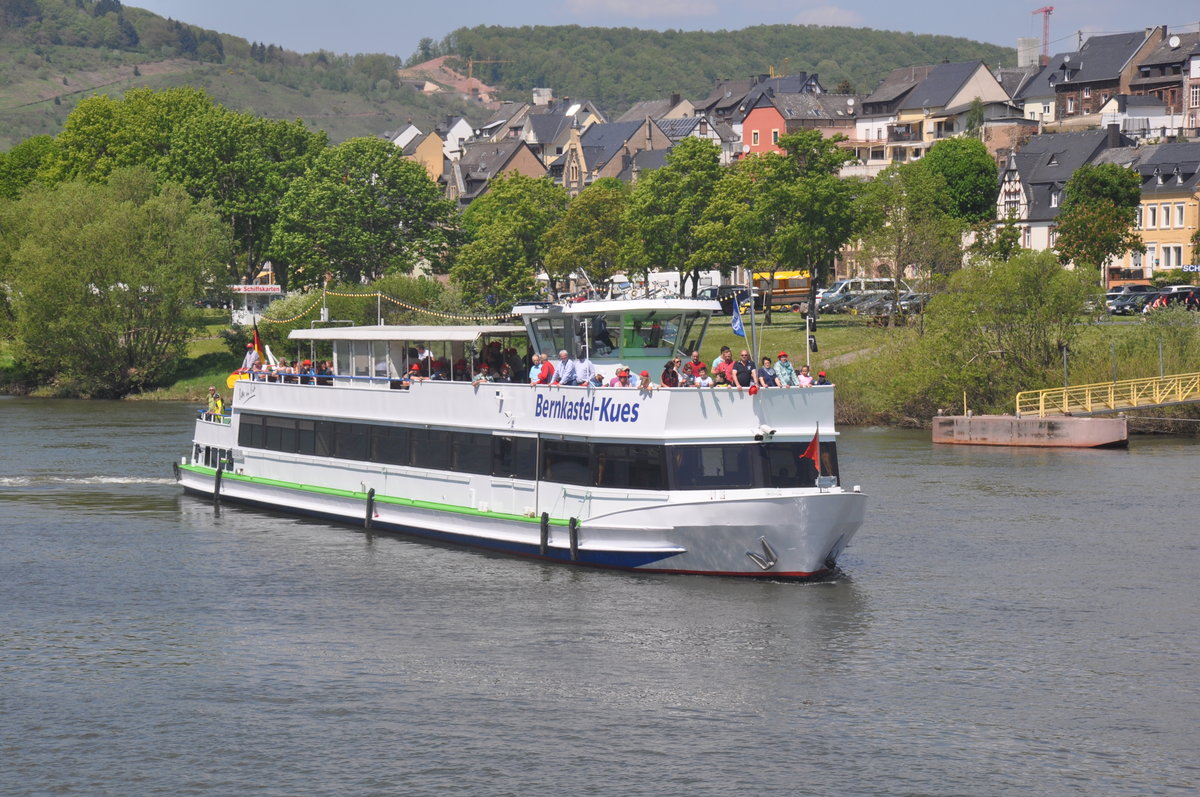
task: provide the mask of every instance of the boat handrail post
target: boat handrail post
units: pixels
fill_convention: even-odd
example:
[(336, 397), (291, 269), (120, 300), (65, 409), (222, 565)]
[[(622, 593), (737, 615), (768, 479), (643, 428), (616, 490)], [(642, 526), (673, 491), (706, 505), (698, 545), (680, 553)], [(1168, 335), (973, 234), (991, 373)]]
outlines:
[(367, 493), (365, 517), (364, 518), (364, 528), (368, 530), (372, 529), (372, 519), (374, 510), (375, 494), (375, 488), (370, 488)]
[(578, 519), (572, 516), (569, 520), (569, 531), (570, 553), (571, 561), (578, 561), (579, 538), (578, 533)]
[(547, 553), (549, 540), (549, 516), (548, 512), (543, 512), (540, 517), (540, 554), (544, 556)]
[(224, 470), (224, 460), (219, 460), (214, 479), (213, 502), (214, 509), (219, 512), (221, 483)]

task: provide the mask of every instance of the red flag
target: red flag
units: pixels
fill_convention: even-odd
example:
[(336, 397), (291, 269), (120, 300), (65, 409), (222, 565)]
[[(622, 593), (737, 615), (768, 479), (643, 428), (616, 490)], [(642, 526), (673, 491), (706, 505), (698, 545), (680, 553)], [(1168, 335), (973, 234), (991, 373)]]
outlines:
[(819, 477), (821, 472), (819, 454), (819, 426), (812, 440), (805, 450), (800, 456), (800, 460), (807, 459), (811, 459)]
[(264, 352), (257, 327), (257, 321), (254, 322), (253, 339), (253, 348), (259, 354), (260, 361), (265, 362)]

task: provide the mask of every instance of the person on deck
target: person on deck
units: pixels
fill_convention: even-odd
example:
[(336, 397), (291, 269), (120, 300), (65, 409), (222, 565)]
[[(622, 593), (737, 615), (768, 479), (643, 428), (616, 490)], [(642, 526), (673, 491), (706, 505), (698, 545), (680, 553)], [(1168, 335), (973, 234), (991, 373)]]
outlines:
[(247, 350), (241, 368), (245, 372), (252, 370), (255, 365), (262, 362), (262, 358), (255, 348), (253, 343), (246, 343)]
[(574, 361), (570, 359), (568, 352), (564, 349), (559, 351), (559, 359), (554, 368), (553, 384), (558, 385), (570, 386), (578, 384), (576, 369)]
[(809, 365), (803, 365), (801, 369), (800, 373), (797, 377), (800, 387), (810, 387), (813, 383), (813, 379), (810, 373)]
[(732, 371), (734, 379), (734, 383), (739, 389), (749, 387), (754, 384), (755, 367), (752, 361), (748, 350), (742, 350), (738, 360), (733, 363)]
[(208, 395), (206, 419), (211, 420), (218, 420), (223, 413), (223, 400), (216, 390), (215, 386), (208, 387)]
[(817, 376), (813, 383), (815, 385), (831, 385), (832, 383), (828, 380), (827, 375), (825, 371), (820, 371)]
[(780, 386), (785, 387), (798, 387), (799, 383), (795, 370), (786, 351), (780, 351), (775, 366), (776, 375)]
[(724, 346), (721, 351), (721, 355), (713, 369), (713, 378), (716, 385), (733, 386), (736, 382), (733, 372), (734, 361), (733, 361), (732, 352), (728, 346)]
[(778, 379), (770, 357), (765, 356), (761, 359), (761, 363), (755, 374), (755, 382), (761, 388), (771, 388), (779, 386)]

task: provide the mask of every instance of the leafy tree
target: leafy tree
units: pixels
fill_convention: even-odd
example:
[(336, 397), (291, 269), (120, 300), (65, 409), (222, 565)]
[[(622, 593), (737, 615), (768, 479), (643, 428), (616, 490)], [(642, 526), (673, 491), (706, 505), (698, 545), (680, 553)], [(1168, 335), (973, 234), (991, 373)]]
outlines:
[(976, 137), (981, 135), (981, 132), (986, 119), (985, 106), (981, 98), (977, 96), (972, 101), (965, 118), (965, 133), (970, 137)]
[[(492, 181), (489, 190), (470, 204), (463, 213), (461, 223), (470, 240), (459, 252), (451, 271), (451, 279), (461, 287), (468, 303), (478, 305), (491, 296), (492, 302), (505, 303), (532, 295), (535, 276), (542, 271), (547, 274), (551, 294), (557, 296), (557, 281), (569, 276), (572, 266), (561, 272), (549, 273), (546, 262), (546, 234), (565, 214), (569, 199), (566, 190), (546, 178), (534, 178), (511, 173)], [(493, 264), (478, 260), (493, 255), (498, 258)], [(493, 280), (490, 285), (484, 275), (491, 273)]]
[(281, 203), (271, 243), (272, 258), (286, 267), (287, 283), (293, 286), (321, 286), (331, 279), (352, 282), (370, 281), (391, 273), (411, 273), (416, 265), (441, 259), (449, 240), (453, 209), (419, 163), (404, 158), (400, 150), (387, 141), (375, 138), (355, 138), (322, 152), (303, 176), (293, 181)]
[(175, 360), (183, 355), (199, 320), (189, 309), (221, 266), (229, 242), (227, 230), (210, 206), (195, 203), (182, 188), (168, 184), (156, 189), (153, 176), (146, 168), (114, 171), (107, 186), (74, 181), (51, 188), (35, 187), (12, 206), (13, 229), (0, 268), (0, 281), (9, 284), (14, 360), (41, 383), (54, 383), (60, 393), (102, 397), (117, 397), (162, 383), (171, 373)]
[(889, 166), (866, 186), (858, 206), (864, 252), (870, 257), (885, 262), (892, 273), (894, 295), (899, 296), (901, 278), (910, 267), (927, 282), (958, 269), (962, 260), (961, 240), (962, 222), (951, 214), (948, 194), (942, 177), (926, 168), (923, 161)]
[(51, 136), (41, 135), (29, 138), (14, 147), (6, 153), (0, 153), (0, 197), (16, 198), (34, 179), (43, 162), (54, 147), (54, 140)]
[(1062, 207), (1058, 217), (1056, 250), (1062, 263), (1070, 263), (1099, 270), (1109, 259), (1131, 251), (1145, 252), (1145, 247), (1134, 228), (1141, 197), (1141, 180), (1138, 173), (1115, 164), (1087, 165), (1078, 168), (1065, 185)]
[(1021, 230), (1016, 218), (1010, 215), (999, 226), (986, 222), (977, 224), (974, 229), (974, 240), (968, 249), (972, 259), (983, 259), (1000, 262), (1007, 261), (1024, 249), (1020, 246)]
[(926, 168), (942, 177), (950, 199), (949, 213), (970, 225), (996, 218), (996, 199), (999, 185), (997, 165), (982, 142), (974, 138), (951, 138), (936, 143), (922, 160)]
[(115, 170), (123, 167), (144, 166), (159, 174), (170, 151), (173, 134), (186, 119), (213, 110), (213, 100), (201, 89), (175, 88), (157, 92), (147, 88), (132, 89), (121, 99), (100, 95), (83, 99), (68, 116), (63, 130), (56, 138), (54, 151), (47, 156), (38, 175), (51, 183), (79, 178), (102, 183)]
[[(853, 200), (859, 183), (837, 178), (840, 167), (853, 158), (853, 153), (837, 145), (843, 137), (825, 138), (816, 130), (805, 130), (783, 136), (779, 142), (785, 154), (768, 153), (741, 161), (727, 180), (723, 180), (704, 220), (703, 239), (707, 253), (728, 257), (726, 263), (768, 273), (771, 286), (778, 270), (807, 270), (812, 279), (819, 279), (831, 269), (833, 258), (853, 233)], [(771, 290), (769, 286), (764, 303), (768, 307), (764, 323), (771, 323)]]
[(229, 277), (235, 282), (253, 279), (263, 265), (281, 202), (291, 183), (302, 175), (326, 145), (325, 134), (308, 132), (303, 123), (268, 120), (214, 106), (182, 121), (173, 133), (170, 148), (162, 167), (165, 178), (183, 185), (195, 199), (209, 198), (231, 228), (237, 245), (229, 267)]
[(561, 274), (578, 270), (585, 273), (592, 285), (599, 286), (609, 281), (618, 270), (622, 244), (622, 220), (629, 193), (627, 185), (614, 178), (602, 178), (585, 188), (568, 206), (565, 215), (548, 230), (544, 238), (546, 248), (545, 261), (548, 273)]
[(705, 258), (695, 257), (704, 247), (696, 231), (722, 173), (719, 147), (711, 141), (690, 137), (677, 143), (666, 157), (666, 165), (642, 176), (632, 188), (625, 214), (625, 222), (630, 245), (641, 250), (639, 260), (654, 269), (680, 272), (682, 293), (693, 296), (698, 286), (699, 272), (711, 268), (713, 264)]
[(937, 406), (952, 405), (964, 389), (993, 411), (1004, 408), (1020, 390), (1052, 382), (1061, 361), (1062, 348), (1075, 346), (1086, 326), (1076, 323), (1093, 291), (1085, 274), (1060, 268), (1052, 252), (1023, 252), (1004, 262), (984, 261), (952, 275), (946, 291), (932, 300), (926, 313), (926, 333), (917, 356), (934, 365), (949, 382), (928, 389)]

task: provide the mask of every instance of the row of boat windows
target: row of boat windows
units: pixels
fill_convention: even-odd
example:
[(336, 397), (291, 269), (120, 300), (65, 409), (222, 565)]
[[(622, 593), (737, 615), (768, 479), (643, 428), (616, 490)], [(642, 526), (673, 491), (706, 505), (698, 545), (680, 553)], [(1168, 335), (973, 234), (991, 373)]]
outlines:
[[(811, 460), (803, 457), (805, 443), (757, 443), (710, 445), (667, 445), (587, 442), (498, 434), (335, 421), (322, 421), (241, 413), (238, 440), (241, 447), (436, 470), (528, 480), (538, 479), (572, 485), (647, 490), (691, 490), (813, 486), (818, 473)], [(821, 475), (837, 476), (836, 443), (820, 444)]]

